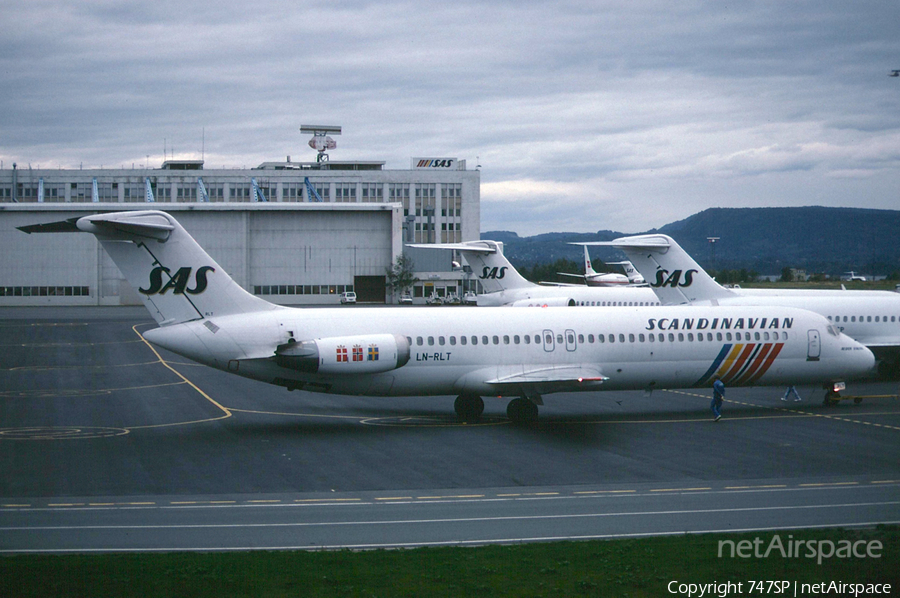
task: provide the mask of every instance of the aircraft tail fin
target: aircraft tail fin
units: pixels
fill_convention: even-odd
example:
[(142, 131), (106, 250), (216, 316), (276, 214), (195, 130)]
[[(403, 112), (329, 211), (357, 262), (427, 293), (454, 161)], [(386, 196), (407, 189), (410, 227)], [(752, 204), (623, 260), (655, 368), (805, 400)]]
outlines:
[(588, 247), (583, 245), (584, 255), (584, 259), (585, 277), (594, 276), (598, 274), (592, 266), (591, 259), (589, 253)]
[(661, 234), (654, 234), (620, 238), (609, 242), (596, 242), (591, 245), (611, 246), (623, 251), (643, 278), (647, 281), (659, 298), (662, 304), (673, 305), (689, 303), (715, 303), (719, 300), (734, 297), (734, 293), (720, 285), (701, 268), (694, 259), (677, 244), (672, 238)]
[(20, 227), (23, 232), (86, 232), (94, 234), (128, 281), (137, 292), (153, 317), (162, 326), (210, 317), (276, 309), (276, 306), (245, 291), (198, 244), (173, 216), (161, 211), (128, 211), (87, 216), (62, 222)]
[(474, 274), (481, 283), (485, 293), (490, 293), (519, 288), (531, 288), (536, 286), (521, 276), (503, 254), (502, 243), (489, 240), (482, 240), (463, 243), (441, 244), (415, 244), (410, 247), (438, 249), (450, 249), (459, 251), (472, 269)]

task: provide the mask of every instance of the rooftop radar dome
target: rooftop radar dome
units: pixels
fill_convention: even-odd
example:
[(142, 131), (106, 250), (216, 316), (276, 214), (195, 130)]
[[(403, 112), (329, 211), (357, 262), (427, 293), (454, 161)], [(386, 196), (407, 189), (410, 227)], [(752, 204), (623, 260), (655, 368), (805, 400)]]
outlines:
[(320, 162), (329, 160), (327, 154), (325, 154), (326, 150), (331, 150), (336, 148), (337, 144), (329, 134), (341, 135), (341, 127), (330, 125), (301, 125), (300, 129), (301, 133), (312, 133), (313, 137), (308, 143), (309, 146), (319, 152), (317, 159)]

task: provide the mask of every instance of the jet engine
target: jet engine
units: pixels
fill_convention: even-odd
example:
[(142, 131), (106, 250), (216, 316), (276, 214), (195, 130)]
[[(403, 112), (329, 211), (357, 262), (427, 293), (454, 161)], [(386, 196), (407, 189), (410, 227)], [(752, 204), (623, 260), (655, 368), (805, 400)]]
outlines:
[(278, 346), (275, 353), (275, 361), (279, 366), (307, 373), (332, 374), (368, 374), (386, 372), (403, 366), (410, 360), (410, 347), (407, 338), (399, 335), (383, 334), (370, 335), (332, 337), (289, 343)]
[(523, 299), (509, 304), (514, 307), (557, 307), (562, 306), (571, 307), (576, 305), (575, 299), (564, 297), (549, 297), (545, 298)]

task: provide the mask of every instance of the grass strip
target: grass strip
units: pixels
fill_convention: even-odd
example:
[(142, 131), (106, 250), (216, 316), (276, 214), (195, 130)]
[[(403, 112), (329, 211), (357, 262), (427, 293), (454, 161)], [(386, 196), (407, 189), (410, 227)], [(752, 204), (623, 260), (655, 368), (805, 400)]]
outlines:
[[(744, 596), (782, 593), (750, 586), (750, 581), (796, 581), (798, 596), (827, 593), (802, 593), (803, 585), (834, 582), (862, 584), (891, 583), (891, 595), (900, 595), (900, 526), (879, 526), (870, 530), (806, 530), (736, 534), (685, 535), (636, 539), (359, 551), (318, 551), (178, 553), (132, 553), (76, 555), (14, 555), (0, 558), (0, 596), (31, 597), (65, 596), (216, 597), (411, 597), (508, 596), (512, 597), (587, 596), (687, 596), (688, 585), (679, 591), (681, 584), (734, 584), (726, 595), (722, 585), (714, 595)], [(855, 544), (858, 553), (881, 543), (880, 558), (839, 555), (844, 541)], [(822, 559), (806, 557), (811, 541), (821, 553), (832, 541), (838, 554)], [(730, 557), (730, 545), (744, 541), (753, 547), (750, 558)], [(803, 540), (798, 556), (788, 556), (789, 543)], [(774, 548), (766, 558), (758, 556), (777, 541), (783, 549)], [(725, 542), (724, 555), (719, 557), (720, 542)], [(786, 595), (795, 596), (793, 586)]]

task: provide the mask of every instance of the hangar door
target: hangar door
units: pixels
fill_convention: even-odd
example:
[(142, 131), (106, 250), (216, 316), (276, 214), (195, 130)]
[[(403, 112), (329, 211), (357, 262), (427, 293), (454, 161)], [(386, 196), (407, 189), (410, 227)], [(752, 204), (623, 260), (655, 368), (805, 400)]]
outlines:
[(354, 276), (354, 289), (357, 295), (357, 302), (364, 302), (385, 303), (386, 287), (386, 280), (385, 276)]

